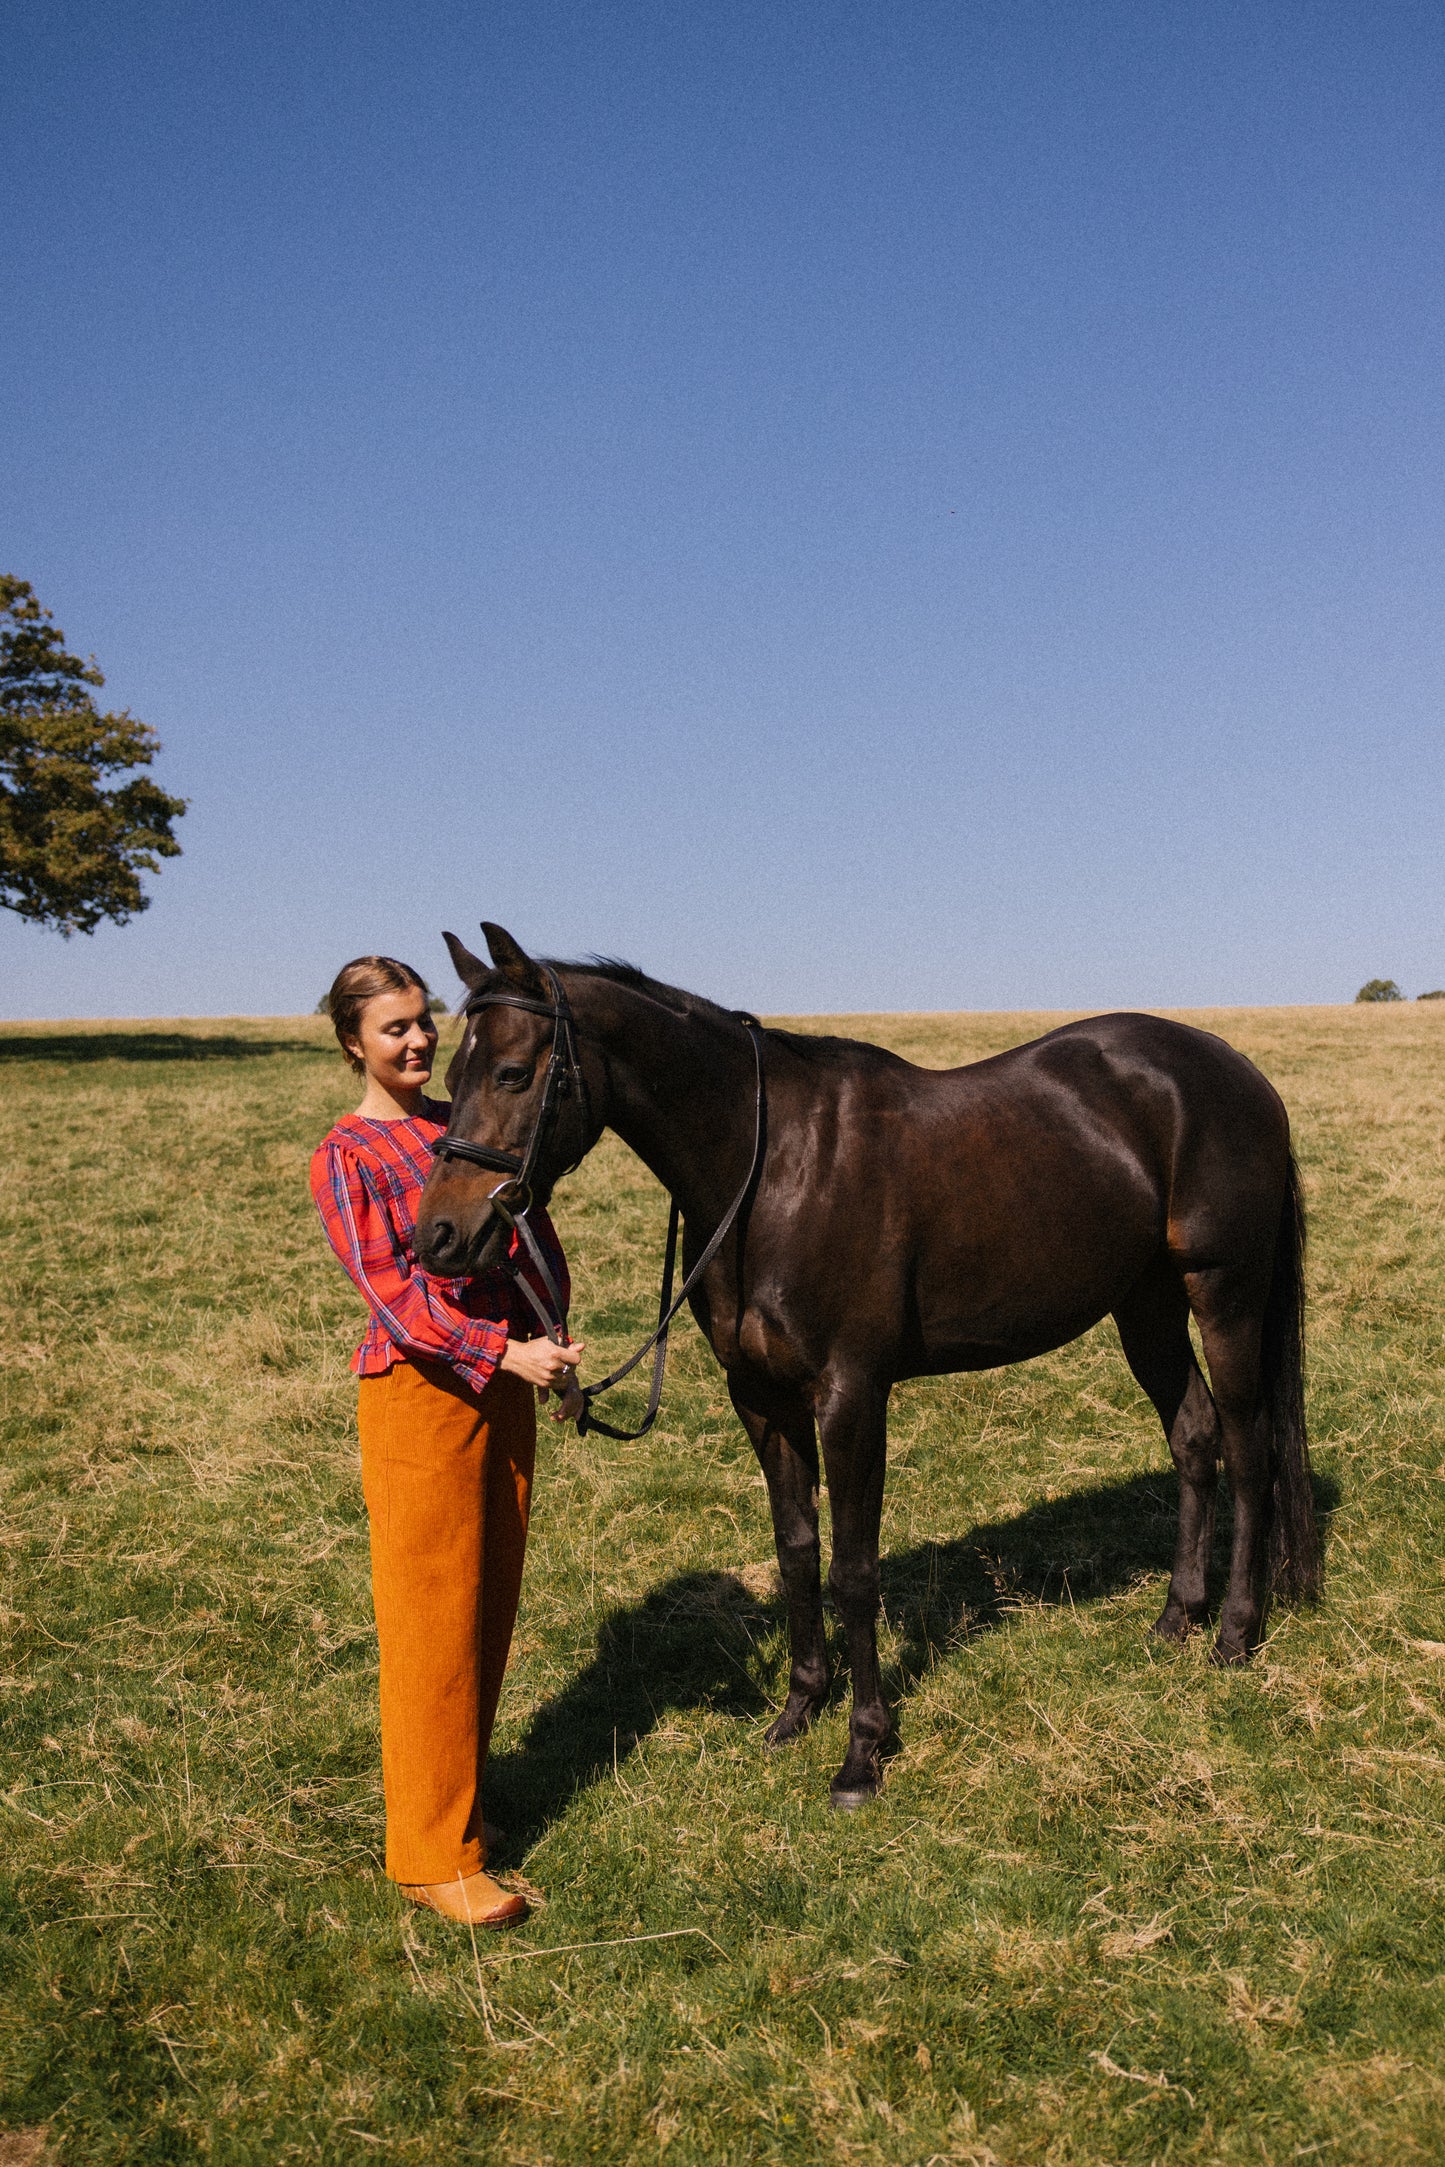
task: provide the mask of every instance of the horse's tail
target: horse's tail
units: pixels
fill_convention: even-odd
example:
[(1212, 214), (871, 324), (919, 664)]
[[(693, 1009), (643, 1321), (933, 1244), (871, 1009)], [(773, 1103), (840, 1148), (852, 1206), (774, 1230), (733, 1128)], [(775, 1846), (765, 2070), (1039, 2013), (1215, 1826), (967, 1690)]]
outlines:
[(1269, 1562), (1271, 1587), (1283, 1600), (1317, 1601), (1322, 1587), (1322, 1558), (1313, 1497), (1304, 1400), (1304, 1297), (1303, 1274), (1306, 1222), (1298, 1168), (1291, 1150), (1288, 1162), (1288, 1175), (1263, 1326), (1262, 1381), (1266, 1413), (1270, 1425), (1273, 1496)]

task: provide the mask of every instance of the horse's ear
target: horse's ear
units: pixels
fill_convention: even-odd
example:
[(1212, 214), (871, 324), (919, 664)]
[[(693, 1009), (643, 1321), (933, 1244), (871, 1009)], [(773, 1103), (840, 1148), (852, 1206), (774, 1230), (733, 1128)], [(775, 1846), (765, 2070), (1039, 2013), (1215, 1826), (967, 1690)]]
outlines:
[(530, 997), (545, 998), (548, 990), (546, 980), (538, 967), (508, 932), (497, 924), (483, 921), (481, 925), (493, 963), (511, 985)]
[(456, 973), (469, 990), (473, 990), (488, 974), (488, 966), (470, 952), (455, 935), (445, 930), (443, 937), (447, 945)]

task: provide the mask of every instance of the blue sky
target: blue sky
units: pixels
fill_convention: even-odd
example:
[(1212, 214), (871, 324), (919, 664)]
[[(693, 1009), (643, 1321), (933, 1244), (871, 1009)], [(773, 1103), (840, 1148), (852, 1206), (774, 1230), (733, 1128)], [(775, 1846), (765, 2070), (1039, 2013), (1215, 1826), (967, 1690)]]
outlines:
[(1378, 972), (1415, 991), (1445, 983), (1441, 198), (1445, 29), (1435, 6), (916, 0), (916, 4), (603, 4), (71, 5), (13, 19), (0, 110), (4, 221), (0, 552), (165, 744), (158, 776), (193, 803), (144, 917), (67, 943), (0, 912), (0, 1014), (34, 1016), (297, 1011), (359, 950), (400, 952), (454, 991), (438, 931), (495, 916), (537, 951), (619, 953), (718, 998), (776, 1011), (1341, 1000)]

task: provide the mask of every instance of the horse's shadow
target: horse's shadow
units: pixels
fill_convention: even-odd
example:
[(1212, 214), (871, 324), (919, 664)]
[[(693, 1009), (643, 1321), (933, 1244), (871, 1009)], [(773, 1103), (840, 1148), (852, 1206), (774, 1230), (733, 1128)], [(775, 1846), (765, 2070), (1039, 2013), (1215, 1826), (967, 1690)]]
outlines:
[[(672, 1576), (639, 1601), (616, 1608), (600, 1625), (593, 1659), (537, 1711), (518, 1749), (492, 1757), (488, 1777), (490, 1808), (528, 1845), (564, 1814), (571, 1799), (621, 1763), (674, 1712), (702, 1708), (759, 1723), (775, 1704), (769, 1692), (785, 1678), (784, 1613), (780, 1594), (758, 1596), (730, 1571), (695, 1571)], [(1026, 1607), (1081, 1606), (1170, 1571), (1178, 1507), (1176, 1477), (1167, 1470), (1072, 1493), (949, 1540), (920, 1545), (881, 1559), (882, 1605), (892, 1644), (887, 1687), (895, 1707), (941, 1657)], [(1221, 1590), (1227, 1568), (1229, 1511), (1222, 1485), (1213, 1579)], [(1315, 1475), (1316, 1507), (1324, 1534), (1340, 1493), (1334, 1481)]]

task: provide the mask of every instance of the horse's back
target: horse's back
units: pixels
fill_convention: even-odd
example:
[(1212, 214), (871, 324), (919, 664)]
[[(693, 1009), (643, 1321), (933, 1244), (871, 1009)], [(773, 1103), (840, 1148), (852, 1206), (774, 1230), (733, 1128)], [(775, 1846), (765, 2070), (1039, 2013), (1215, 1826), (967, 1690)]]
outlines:
[[(792, 1197), (811, 1186), (813, 1208), (792, 1221), (827, 1279), (868, 1285), (902, 1325), (906, 1367), (988, 1367), (1065, 1343), (1113, 1308), (1156, 1259), (1256, 1240), (1261, 1226), (1276, 1222), (1288, 1158), (1288, 1123), (1273, 1088), (1241, 1054), (1210, 1033), (1147, 1014), (1113, 1014), (1072, 1023), (1004, 1053), (953, 1070), (924, 1070), (854, 1041), (815, 1042), (809, 1053), (808, 1113), (793, 1135), (810, 1141), (793, 1161)], [(900, 1306), (885, 1299), (893, 1280)]]
[(826, 1127), (841, 1145), (850, 1129), (866, 1142), (869, 1129), (887, 1134), (890, 1159), (904, 1145), (899, 1171), (908, 1172), (908, 1138), (933, 1154), (951, 1130), (958, 1140), (1022, 1125), (1041, 1148), (1098, 1136), (1101, 1122), (1118, 1143), (1127, 1138), (1163, 1171), (1177, 1169), (1208, 1138), (1225, 1135), (1244, 1148), (1258, 1135), (1272, 1146), (1287, 1141), (1288, 1125), (1282, 1102), (1262, 1073), (1228, 1042), (1197, 1027), (1142, 1012), (1114, 1012), (1073, 1021), (1035, 1039), (963, 1066), (939, 1070), (922, 1068), (865, 1041), (787, 1036), (805, 1117)]
[(1273, 1088), (1250, 1060), (1218, 1035), (1167, 1017), (1126, 1011), (1081, 1018), (997, 1055), (941, 1073), (1004, 1086), (1035, 1071), (1082, 1087), (1095, 1074), (1106, 1073), (1116, 1083), (1188, 1095), (1207, 1091), (1260, 1104), (1280, 1104)]
[(1173, 1077), (1186, 1087), (1219, 1083), (1278, 1102), (1271, 1086), (1249, 1059), (1217, 1035), (1171, 1018), (1145, 1012), (1119, 1011), (1078, 1018), (1036, 1038), (961, 1066), (939, 1069), (923, 1067), (872, 1041), (770, 1030), (769, 1041), (787, 1049), (797, 1066), (810, 1073), (821, 1091), (853, 1086), (892, 1099), (938, 1082), (971, 1080), (988, 1087), (1005, 1086), (1035, 1070), (1080, 1079), (1099, 1061), (1139, 1079)]

